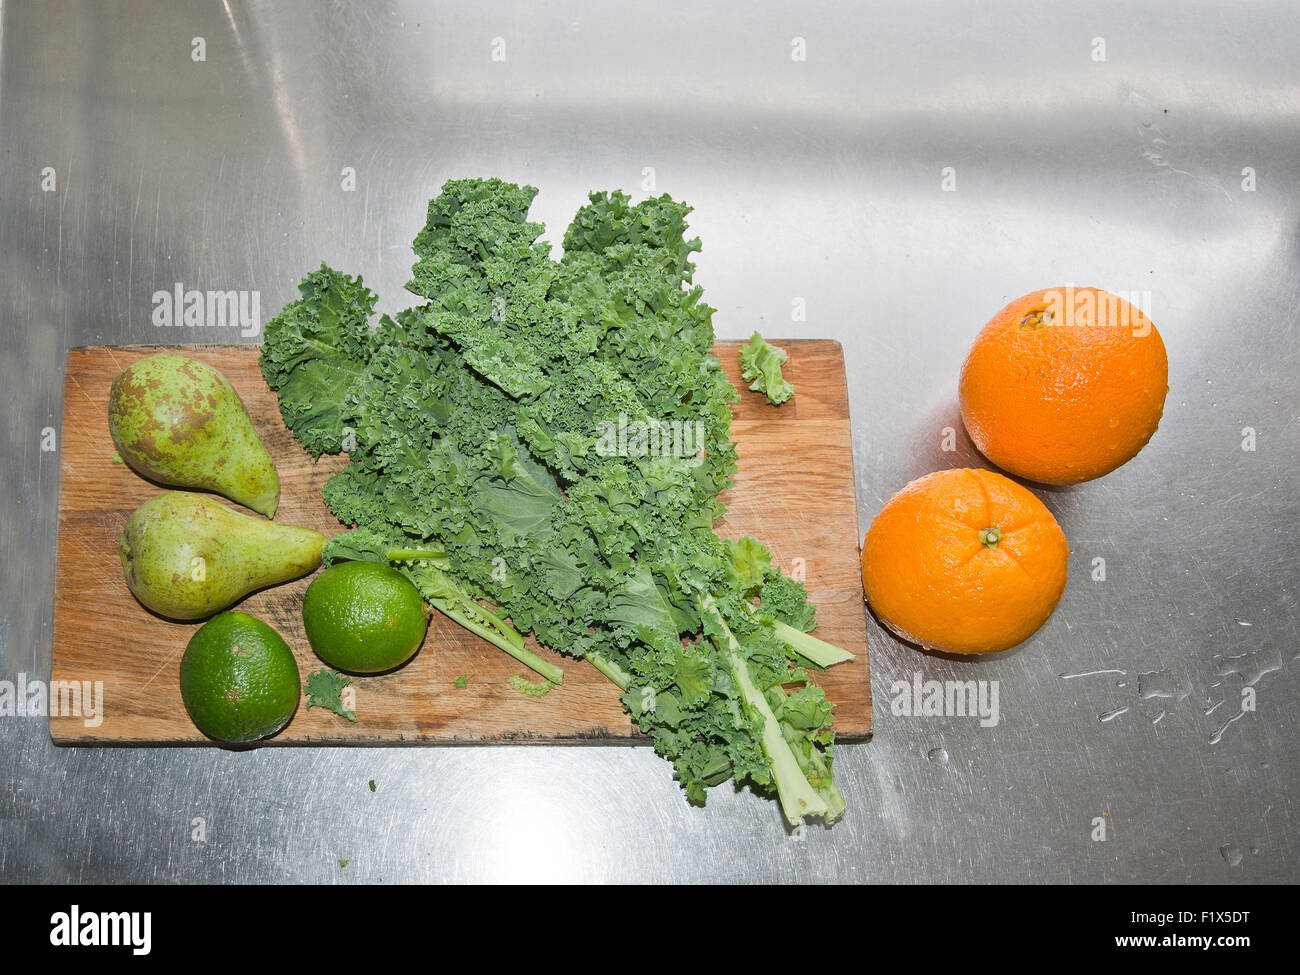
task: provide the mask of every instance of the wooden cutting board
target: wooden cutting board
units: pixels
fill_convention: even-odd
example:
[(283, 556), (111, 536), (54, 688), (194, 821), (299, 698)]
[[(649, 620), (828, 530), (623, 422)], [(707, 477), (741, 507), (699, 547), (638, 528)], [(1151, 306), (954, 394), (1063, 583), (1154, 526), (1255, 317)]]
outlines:
[[(190, 723), (177, 687), (179, 660), (197, 625), (166, 621), (143, 608), (125, 586), (118, 553), (119, 533), (132, 510), (162, 489), (117, 462), (106, 425), (109, 385), (124, 367), (144, 356), (169, 347), (219, 368), (239, 393), (279, 472), (283, 491), (276, 521), (315, 528), (329, 535), (343, 529), (321, 501), (322, 484), (347, 463), (343, 457), (309, 458), (281, 421), (275, 396), (260, 376), (256, 345), (76, 347), (67, 356), (64, 386), (52, 681), (102, 682), (102, 717), (50, 712), (51, 735), (57, 744), (213, 744)], [(723, 497), (729, 512), (715, 527), (724, 538), (752, 534), (768, 545), (780, 566), (801, 568), (819, 619), (816, 635), (856, 653), (857, 659), (815, 676), (837, 708), (835, 726), (842, 739), (864, 739), (873, 731), (864, 603), (860, 580), (852, 443), (842, 348), (831, 340), (776, 340), (791, 353), (784, 373), (799, 392), (778, 410), (739, 380), (738, 342), (720, 342), (714, 349), (743, 398), (734, 408), (733, 433), (740, 459), (734, 488)], [(322, 708), (299, 709), (288, 726), (268, 744), (330, 744), (408, 742), (644, 742), (619, 703), (617, 688), (587, 663), (541, 651), (564, 669), (564, 682), (542, 698), (524, 697), (507, 683), (512, 674), (536, 677), (512, 658), (434, 612), (426, 643), (409, 664), (389, 675), (353, 678), (355, 724)], [(311, 576), (248, 596), (238, 608), (272, 624), (294, 649), (302, 676), (322, 667), (305, 638), (299, 609)], [(460, 674), (469, 678), (463, 690), (452, 683)]]

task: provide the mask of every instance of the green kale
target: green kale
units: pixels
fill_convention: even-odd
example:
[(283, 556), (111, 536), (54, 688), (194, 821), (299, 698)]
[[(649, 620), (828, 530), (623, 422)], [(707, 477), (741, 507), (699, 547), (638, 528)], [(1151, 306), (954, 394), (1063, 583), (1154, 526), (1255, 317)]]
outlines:
[(803, 585), (770, 566), (764, 575), (758, 592), (761, 611), (805, 633), (816, 628), (815, 609), (808, 601), (807, 592)]
[(748, 343), (742, 344), (739, 355), (743, 379), (750, 382), (749, 389), (765, 394), (770, 404), (779, 405), (790, 399), (795, 393), (795, 387), (783, 378), (781, 369), (788, 357), (784, 349), (768, 344), (756, 330)]
[(509, 679), (510, 686), (518, 692), (527, 696), (542, 697), (549, 693), (554, 684), (548, 681), (530, 681), (519, 675), (512, 675)]
[(309, 710), (314, 707), (325, 708), (354, 722), (358, 719), (353, 711), (343, 706), (342, 699), (343, 689), (351, 682), (351, 678), (328, 668), (324, 668), (310, 674), (302, 688), (308, 698), (305, 709)]
[(349, 530), (328, 542), (324, 558), (384, 561), (408, 575), (431, 605), (549, 679), (549, 684), (511, 679), (541, 695), (562, 678), (559, 669), (525, 647), (524, 637), (590, 663), (621, 689), (623, 703), (694, 801), (731, 777), (775, 792), (790, 823), (815, 815), (833, 821), (845, 808), (832, 779), (832, 708), (801, 667), (825, 667), (853, 656), (806, 633), (815, 623), (802, 586), (781, 576), (757, 540), (723, 541), (712, 529), (737, 466), (730, 411), (739, 396), (713, 352), (712, 312), (692, 279), (699, 240), (686, 238), (687, 206), (662, 195), (634, 205), (624, 193), (592, 193), (565, 233), (563, 259), (553, 260), (541, 226), (526, 219), (537, 190), (495, 180), (450, 180), (429, 206), (408, 288), (420, 300), (413, 307), (373, 322), (375, 297), (360, 280), (323, 266), (302, 282), (302, 295), (267, 324), (261, 364), (288, 426), (310, 452), (347, 451), (350, 463), (323, 486), (324, 501)]

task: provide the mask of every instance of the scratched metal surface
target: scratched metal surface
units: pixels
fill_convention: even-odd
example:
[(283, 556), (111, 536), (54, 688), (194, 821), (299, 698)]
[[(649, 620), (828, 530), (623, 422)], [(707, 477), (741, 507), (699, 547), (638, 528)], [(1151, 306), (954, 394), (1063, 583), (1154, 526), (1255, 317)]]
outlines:
[[(843, 341), (849, 368), (862, 525), (910, 478), (940, 467), (977, 463), (954, 410), (956, 373), (973, 332), (1011, 297), (1072, 281), (1142, 295), (1171, 352), (1171, 392), (1160, 433), (1134, 462), (1098, 483), (1041, 493), (1072, 541), (1070, 586), (1050, 623), (1022, 649), (973, 664), (920, 655), (871, 624), (877, 737), (836, 755), (849, 815), (836, 827), (789, 835), (772, 803), (722, 788), (704, 809), (689, 808), (654, 754), (638, 748), (422, 748), (217, 750), (53, 748), (43, 718), (0, 716), (0, 880), (19, 881), (847, 880), (852, 881), (1296, 881), (1300, 876), (1297, 745), (1298, 357), (1300, 83), (1294, 54), (1300, 11), (1288, 3), (1088, 4), (808, 4), (780, 12), (675, 2), (614, 12), (604, 6), (230, 3), (3, 3), (0, 29), (0, 680), (49, 676), (58, 453), (41, 451), (42, 428), (58, 425), (63, 351), (75, 344), (220, 340), (152, 326), (152, 292), (174, 286), (259, 290), (264, 318), (293, 296), (299, 274), (322, 259), (359, 272), (397, 309), (424, 203), (449, 176), (496, 174), (542, 187), (536, 210), (556, 238), (587, 189), (622, 187), (638, 195), (652, 168), (656, 190), (690, 200), (705, 248), (698, 267), (721, 335), (828, 336)], [(892, 683), (915, 675), (999, 681), (1000, 722), (894, 716)], [(1256, 710), (1241, 712), (1242, 686), (1254, 686)], [(356, 168), (356, 190), (342, 190), (343, 167)], [(943, 451), (944, 427), (957, 427), (955, 451)]]

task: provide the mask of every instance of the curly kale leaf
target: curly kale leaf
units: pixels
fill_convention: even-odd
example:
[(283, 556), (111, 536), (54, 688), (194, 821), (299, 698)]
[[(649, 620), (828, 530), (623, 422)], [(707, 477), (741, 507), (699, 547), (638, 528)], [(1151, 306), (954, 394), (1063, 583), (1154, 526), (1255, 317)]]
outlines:
[(342, 704), (342, 694), (345, 687), (351, 683), (351, 678), (328, 668), (324, 668), (309, 674), (302, 691), (307, 695), (306, 710), (317, 707), (325, 708), (353, 722), (357, 721), (356, 714)]
[(790, 399), (795, 393), (795, 387), (784, 379), (781, 370), (788, 357), (785, 350), (766, 342), (756, 330), (748, 343), (742, 344), (739, 354), (743, 379), (750, 382), (749, 389), (765, 394), (770, 404), (779, 405)]
[(769, 568), (764, 576), (758, 592), (761, 610), (776, 619), (802, 632), (808, 632), (816, 628), (815, 607), (809, 603), (806, 589), (803, 583), (792, 579), (774, 568)]
[(369, 359), (386, 338), (368, 324), (377, 297), (363, 285), (360, 277), (350, 278), (323, 265), (300, 283), (301, 298), (287, 306), (266, 324), (260, 362), (264, 378), (278, 396), (281, 412), (287, 426), (314, 457), (344, 449), (347, 429), (356, 422), (362, 405), (358, 387), (363, 383)]

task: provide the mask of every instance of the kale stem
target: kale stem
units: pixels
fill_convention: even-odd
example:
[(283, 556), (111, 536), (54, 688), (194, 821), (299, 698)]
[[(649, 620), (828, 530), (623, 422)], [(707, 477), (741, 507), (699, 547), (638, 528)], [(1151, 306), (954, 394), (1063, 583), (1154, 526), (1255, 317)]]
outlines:
[[(512, 626), (480, 605), (465, 592), (457, 581), (428, 561), (405, 562), (401, 569), (413, 582), (425, 600), (458, 624), (508, 653), (520, 662), (555, 684), (562, 683), (563, 671), (526, 648), (524, 637)], [(399, 553), (411, 551), (394, 549), (389, 552), (390, 560), (400, 561)]]
[(705, 596), (700, 605), (719, 627), (725, 639), (725, 646), (720, 646), (727, 654), (732, 673), (740, 690), (746, 712), (762, 722), (762, 747), (770, 762), (779, 800), (787, 820), (793, 827), (801, 824), (806, 815), (828, 815), (830, 807), (807, 779), (776, 718), (764, 695), (754, 683), (747, 662), (739, 653), (740, 645), (730, 630), (711, 596)]
[(446, 559), (446, 550), (438, 549), (415, 549), (391, 548), (388, 552), (389, 561), (407, 561), (424, 559), (433, 560)]
[(595, 668), (613, 682), (622, 690), (627, 691), (634, 678), (624, 670), (616, 663), (598, 651), (590, 650), (585, 655), (584, 659), (590, 661)]
[[(833, 780), (830, 765), (826, 757), (817, 747), (797, 748), (791, 742), (792, 750), (809, 780), (827, 805), (828, 809), (824, 817), (827, 823), (833, 822), (842, 816), (846, 808), (846, 803)], [(787, 731), (787, 741), (791, 732)]]
[(459, 610), (449, 605), (439, 605), (440, 601), (434, 601), (433, 605), (458, 624), (505, 651), (517, 660), (554, 684), (561, 684), (563, 679), (563, 671), (523, 646), (516, 646), (504, 637), (488, 627), (480, 624)]
[[(774, 633), (797, 655), (818, 668), (824, 670), (836, 664), (855, 659), (855, 654), (795, 628), (771, 616)], [(760, 612), (748, 603), (741, 603), (756, 618)]]
[(801, 657), (822, 669), (855, 659), (855, 654), (796, 629), (781, 621), (774, 619), (773, 624), (776, 635)]

